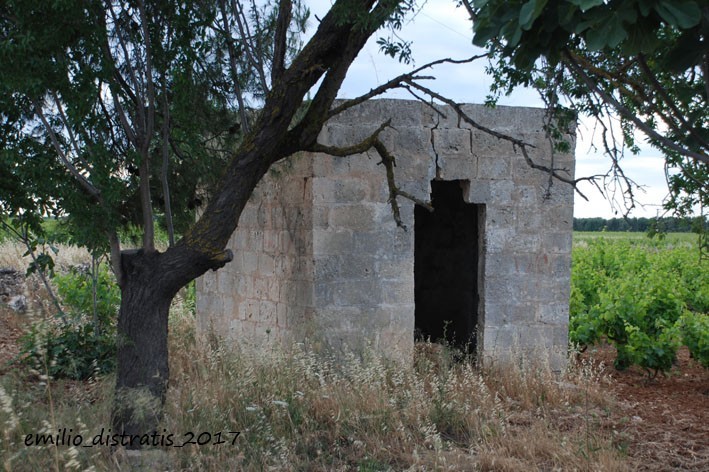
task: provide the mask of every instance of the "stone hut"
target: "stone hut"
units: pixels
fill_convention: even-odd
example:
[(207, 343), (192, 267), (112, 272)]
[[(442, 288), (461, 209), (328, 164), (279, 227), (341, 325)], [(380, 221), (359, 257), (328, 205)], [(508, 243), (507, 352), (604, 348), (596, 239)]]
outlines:
[[(518, 351), (545, 355), (556, 369), (564, 366), (567, 348), (573, 204), (573, 188), (556, 180), (550, 189), (549, 174), (530, 168), (517, 148), (461, 121), (451, 108), (414, 101), (372, 100), (329, 120), (318, 141), (331, 147), (357, 144), (390, 118), (392, 124), (380, 137), (396, 159), (395, 175), (398, 188), (434, 206), (434, 212), (399, 196), (400, 216), (407, 230), (397, 227), (391, 209), (385, 171), (375, 150), (348, 158), (302, 152), (275, 165), (253, 194), (229, 243), (236, 259), (219, 271), (207, 273), (197, 281), (197, 307), (199, 326), (236, 342), (264, 346), (305, 342), (316, 348), (338, 351), (372, 349), (392, 358), (411, 359), (416, 337), (442, 339), (474, 349), (482, 360), (493, 360)], [(529, 155), (536, 163), (552, 166), (552, 152), (543, 128), (543, 109), (466, 105), (462, 108), (477, 123), (520, 139), (534, 146)], [(553, 154), (553, 166), (574, 172), (573, 154)]]

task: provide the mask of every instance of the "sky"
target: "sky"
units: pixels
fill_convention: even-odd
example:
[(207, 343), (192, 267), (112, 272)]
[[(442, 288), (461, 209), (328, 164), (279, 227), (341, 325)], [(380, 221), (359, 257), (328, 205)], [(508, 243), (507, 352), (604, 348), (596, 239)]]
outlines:
[[(454, 0), (428, 0), (413, 18), (404, 25), (399, 35), (402, 39), (413, 42), (412, 49), (415, 64), (408, 66), (380, 53), (376, 38), (386, 35), (386, 31), (381, 31), (373, 36), (352, 65), (339, 94), (339, 98), (352, 98), (360, 95), (398, 75), (409, 71), (413, 68), (441, 58), (463, 59), (483, 52), (472, 45), (472, 28), (465, 8), (456, 8)], [(664, 161), (659, 151), (646, 144), (643, 137), (637, 140), (641, 148), (640, 155), (628, 155), (623, 161), (623, 168), (627, 176), (643, 187), (635, 193), (640, 204), (630, 212), (629, 217), (652, 217), (662, 214), (662, 202), (667, 193), (664, 171)], [(435, 80), (429, 81), (424, 85), (456, 101), (466, 103), (483, 103), (488, 95), (492, 79), (484, 72), (488, 61), (484, 59), (471, 64), (439, 66), (426, 75), (436, 76)], [(576, 163), (576, 177), (604, 174), (610, 166), (610, 160), (592, 148), (593, 142), (600, 147), (599, 138), (593, 131), (592, 120), (582, 119), (577, 130)], [(589, 198), (589, 202), (576, 195), (574, 207), (574, 216), (579, 218), (623, 216), (624, 210), (622, 203), (607, 201), (591, 183), (581, 183), (579, 189)], [(504, 105), (542, 107), (542, 102), (533, 90), (516, 90), (511, 96), (501, 98), (497, 104)], [(312, 0), (307, 2), (311, 11), (311, 18), (308, 26), (310, 35), (314, 32), (318, 22), (315, 16), (322, 18), (332, 3), (328, 0)], [(413, 99), (407, 91), (397, 90), (386, 94), (390, 98)]]

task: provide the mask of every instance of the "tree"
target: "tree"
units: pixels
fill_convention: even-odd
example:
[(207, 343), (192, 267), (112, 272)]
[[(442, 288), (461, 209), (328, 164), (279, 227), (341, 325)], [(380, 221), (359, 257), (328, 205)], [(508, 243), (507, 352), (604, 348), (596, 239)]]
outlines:
[[(41, 231), (40, 219), (47, 214), (64, 215), (69, 219), (74, 240), (95, 252), (110, 251), (112, 267), (121, 290), (118, 330), (117, 382), (112, 421), (113, 432), (137, 435), (153, 431), (159, 422), (168, 381), (167, 330), (169, 304), (179, 289), (208, 270), (217, 270), (232, 260), (233, 254), (225, 247), (252, 192), (271, 165), (299, 151), (324, 151), (336, 155), (350, 155), (374, 148), (380, 153), (388, 177), (394, 218), (398, 215), (396, 197), (410, 197), (394, 186), (392, 157), (379, 139), (386, 123), (362, 142), (340, 150), (317, 144), (318, 133), (329, 118), (393, 87), (412, 87), (439, 96), (416, 83), (422, 70), (447, 60), (437, 61), (395, 78), (363, 96), (332, 106), (349, 67), (370, 36), (382, 27), (399, 28), (406, 13), (414, 8), (412, 0), (338, 0), (319, 22), (316, 33), (301, 49), (297, 38), (307, 12), (299, 3), (288, 0), (262, 6), (237, 0), (200, 1), (86, 0), (59, 0), (52, 2), (11, 0), (0, 6), (0, 128), (1, 210), (15, 220)], [(207, 189), (209, 200), (196, 222), (177, 218), (182, 237), (162, 252), (155, 248), (155, 213), (165, 213), (168, 230), (175, 206), (179, 215), (194, 202), (197, 188)], [(144, 232), (140, 249), (125, 250), (118, 237), (120, 227), (137, 221)], [(397, 45), (382, 39), (384, 51), (398, 55)], [(525, 150), (524, 142), (497, 134)], [(211, 167), (220, 169), (219, 178), (209, 179)]]
[[(642, 131), (652, 145), (661, 150), (666, 158), (666, 173), (671, 194), (665, 206), (681, 215), (691, 214), (698, 205), (702, 211), (709, 203), (709, 125), (709, 7), (705, 1), (681, 0), (567, 0), (563, 1), (533, 0), (502, 1), (498, 0), (461, 0), (473, 20), (475, 44), (488, 48), (492, 62), (491, 69), (496, 81), (495, 92), (505, 93), (520, 85), (531, 86), (539, 90), (547, 105), (559, 115), (584, 113), (596, 118), (601, 126), (605, 150), (612, 162), (611, 175), (619, 179), (624, 186), (628, 212), (634, 205), (633, 182), (626, 178), (619, 163), (624, 144), (632, 151), (638, 151), (634, 136), (635, 129)], [(619, 117), (619, 128), (607, 123), (614, 117)]]

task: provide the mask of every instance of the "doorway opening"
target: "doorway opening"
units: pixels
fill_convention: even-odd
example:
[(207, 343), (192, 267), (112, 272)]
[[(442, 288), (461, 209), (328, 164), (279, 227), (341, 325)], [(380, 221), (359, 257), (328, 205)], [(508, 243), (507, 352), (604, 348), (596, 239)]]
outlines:
[(484, 216), (484, 206), (466, 203), (462, 193), (469, 183), (461, 180), (447, 181), (433, 180), (431, 184), (431, 202), (435, 211), (431, 212), (417, 204), (414, 213), (414, 262), (415, 326), (416, 340), (444, 341), (464, 351), (475, 353), (479, 303), (478, 274), (480, 238), (480, 224)]

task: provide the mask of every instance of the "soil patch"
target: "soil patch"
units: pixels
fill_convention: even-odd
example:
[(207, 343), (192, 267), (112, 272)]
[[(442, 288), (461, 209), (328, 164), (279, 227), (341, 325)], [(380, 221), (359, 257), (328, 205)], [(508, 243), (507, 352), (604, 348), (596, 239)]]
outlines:
[(665, 375), (660, 374), (651, 380), (643, 369), (636, 367), (620, 372), (611, 367), (617, 353), (611, 345), (589, 349), (583, 356), (597, 363), (604, 362), (612, 381), (608, 387), (616, 398), (622, 415), (612, 425), (617, 433), (617, 442), (636, 463), (639, 470), (652, 471), (709, 471), (709, 369), (704, 368), (690, 356), (686, 347), (680, 348), (676, 365)]

